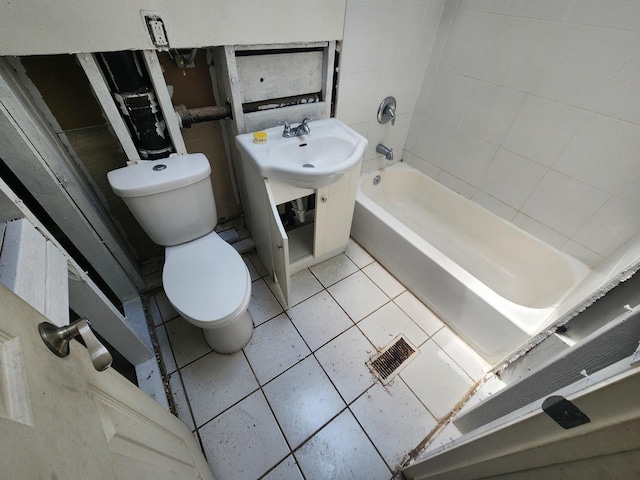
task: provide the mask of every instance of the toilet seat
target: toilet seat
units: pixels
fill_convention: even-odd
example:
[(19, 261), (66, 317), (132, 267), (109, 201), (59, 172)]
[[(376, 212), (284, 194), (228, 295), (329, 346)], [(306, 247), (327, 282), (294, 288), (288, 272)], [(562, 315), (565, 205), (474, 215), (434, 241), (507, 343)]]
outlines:
[(251, 282), (247, 267), (238, 252), (214, 232), (187, 243), (165, 248), (165, 264), (163, 270), (163, 283), (165, 292), (173, 307), (193, 324), (202, 328), (212, 328), (223, 327), (232, 321), (249, 306)]

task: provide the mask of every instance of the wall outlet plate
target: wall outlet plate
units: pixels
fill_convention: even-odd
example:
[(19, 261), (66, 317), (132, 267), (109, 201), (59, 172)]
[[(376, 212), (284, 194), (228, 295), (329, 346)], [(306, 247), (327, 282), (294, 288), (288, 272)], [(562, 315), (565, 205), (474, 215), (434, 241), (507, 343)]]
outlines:
[(144, 19), (146, 24), (152, 41), (155, 46), (161, 48), (169, 48), (169, 43), (168, 38), (164, 24), (162, 20), (159, 16), (152, 14), (144, 14)]

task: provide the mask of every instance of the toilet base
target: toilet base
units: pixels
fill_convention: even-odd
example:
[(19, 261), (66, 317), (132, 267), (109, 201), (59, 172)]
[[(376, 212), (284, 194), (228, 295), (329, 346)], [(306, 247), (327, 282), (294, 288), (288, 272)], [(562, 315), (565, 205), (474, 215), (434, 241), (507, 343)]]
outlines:
[(236, 352), (242, 349), (250, 340), (252, 336), (254, 326), (253, 321), (248, 311), (245, 311), (240, 317), (229, 325), (219, 328), (213, 328), (203, 329), (204, 336), (206, 341), (212, 349), (216, 352), (224, 354), (228, 354)]

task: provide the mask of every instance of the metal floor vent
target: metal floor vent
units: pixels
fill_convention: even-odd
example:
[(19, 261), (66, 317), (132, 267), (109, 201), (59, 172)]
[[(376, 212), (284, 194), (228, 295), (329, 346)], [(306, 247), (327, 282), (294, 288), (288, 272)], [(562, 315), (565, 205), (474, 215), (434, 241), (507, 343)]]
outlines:
[(402, 334), (394, 339), (393, 343), (370, 359), (367, 363), (372, 372), (385, 384), (392, 380), (408, 362), (414, 356), (418, 353), (417, 349), (413, 346), (410, 343)]

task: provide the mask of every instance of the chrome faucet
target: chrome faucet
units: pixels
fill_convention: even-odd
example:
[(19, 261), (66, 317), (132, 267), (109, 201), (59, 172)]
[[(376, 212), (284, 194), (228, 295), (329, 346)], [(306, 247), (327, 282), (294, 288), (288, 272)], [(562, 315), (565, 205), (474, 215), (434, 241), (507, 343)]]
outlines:
[(393, 151), (392, 147), (391, 149), (382, 144), (378, 144), (376, 147), (376, 152), (384, 155), (386, 159), (392, 161), (393, 159)]
[(282, 136), (286, 138), (290, 138), (304, 135), (305, 134), (310, 134), (310, 128), (308, 124), (311, 118), (305, 117), (302, 121), (297, 127), (293, 128), (291, 126), (287, 121), (283, 122), (284, 124), (284, 130)]

